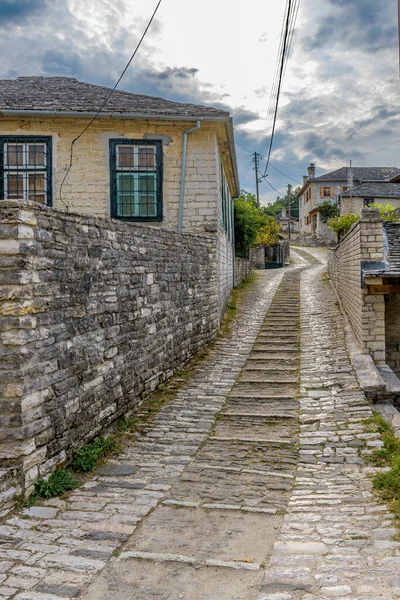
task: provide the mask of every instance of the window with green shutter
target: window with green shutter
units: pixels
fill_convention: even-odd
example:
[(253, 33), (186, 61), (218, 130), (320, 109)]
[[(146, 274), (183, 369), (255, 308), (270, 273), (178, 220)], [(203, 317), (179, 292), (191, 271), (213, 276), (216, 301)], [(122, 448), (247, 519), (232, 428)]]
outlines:
[(111, 190), (111, 216), (118, 219), (136, 221), (162, 221), (162, 142), (157, 141), (114, 139), (110, 143), (110, 168)]

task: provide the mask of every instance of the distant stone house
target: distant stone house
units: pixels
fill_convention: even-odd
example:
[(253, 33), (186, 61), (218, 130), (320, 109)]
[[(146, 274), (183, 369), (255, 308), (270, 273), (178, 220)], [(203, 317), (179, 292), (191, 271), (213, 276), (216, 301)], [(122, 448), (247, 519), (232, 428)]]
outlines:
[(390, 182), (374, 183), (363, 183), (355, 187), (350, 191), (348, 190), (340, 195), (339, 201), (342, 214), (350, 213), (361, 214), (362, 208), (368, 207), (373, 203), (393, 205), (396, 209), (400, 208), (400, 176)]
[[(298, 193), (299, 203), (299, 223), (300, 233), (312, 235), (318, 237), (325, 237), (330, 235), (326, 225), (321, 218), (318, 208), (325, 201), (337, 204), (342, 214), (350, 212), (360, 214), (362, 206), (367, 206), (375, 200), (381, 202), (385, 197), (395, 199), (394, 194), (398, 194), (400, 199), (400, 184), (397, 189), (396, 179), (400, 179), (400, 169), (392, 167), (356, 167), (350, 168), (344, 167), (317, 177), (315, 164), (311, 163), (308, 169), (308, 176), (304, 177), (303, 185)], [(380, 195), (384, 188), (386, 196)], [(349, 190), (351, 186), (351, 195)]]
[(109, 88), (95, 85), (64, 77), (20, 77), (14, 80), (0, 80), (0, 199), (21, 199), (37, 201), (61, 210), (146, 224), (157, 227), (217, 236), (219, 249), (219, 295), (221, 299), (221, 315), (234, 280), (233, 219), (232, 200), (240, 191), (235, 151), (232, 119), (226, 111), (199, 105), (178, 103), (159, 98), (119, 91), (115, 91), (102, 111), (84, 134), (80, 136), (111, 92)]

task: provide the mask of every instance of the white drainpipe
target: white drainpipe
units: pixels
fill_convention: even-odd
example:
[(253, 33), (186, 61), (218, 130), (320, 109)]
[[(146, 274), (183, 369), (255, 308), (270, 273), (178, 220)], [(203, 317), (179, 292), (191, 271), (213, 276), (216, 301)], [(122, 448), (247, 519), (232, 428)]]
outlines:
[(185, 131), (184, 130), (182, 155), (181, 174), (180, 198), (179, 213), (178, 232), (181, 233), (182, 232), (183, 220), (184, 202), (185, 186), (186, 158), (187, 150), (187, 138), (188, 134), (193, 132), (199, 130), (201, 126), (201, 122), (199, 119), (196, 126)]

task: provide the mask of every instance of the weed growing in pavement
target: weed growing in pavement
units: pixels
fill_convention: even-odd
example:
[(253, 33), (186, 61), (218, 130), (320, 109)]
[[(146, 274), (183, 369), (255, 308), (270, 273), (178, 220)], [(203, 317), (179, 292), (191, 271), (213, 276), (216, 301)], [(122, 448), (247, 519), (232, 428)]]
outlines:
[(34, 490), (26, 502), (26, 506), (32, 506), (39, 499), (48, 499), (63, 495), (68, 491), (75, 489), (79, 486), (78, 480), (68, 471), (64, 469), (53, 472), (47, 480), (40, 479), (35, 483)]
[(253, 271), (251, 277), (245, 281), (241, 283), (235, 288), (232, 291), (229, 298), (221, 325), (221, 333), (224, 334), (228, 333), (232, 322), (235, 318), (238, 307), (238, 303), (241, 297), (244, 290), (256, 281), (258, 274)]
[(140, 422), (140, 419), (136, 416), (124, 416), (119, 420), (118, 424), (118, 428), (120, 432), (125, 432), (127, 433), (136, 431), (137, 427)]
[(387, 502), (390, 510), (394, 515), (395, 525), (400, 529), (400, 439), (396, 437), (393, 428), (380, 413), (374, 413), (367, 423), (374, 425), (376, 430), (381, 434), (383, 442), (383, 447), (372, 452), (369, 458), (369, 462), (379, 467), (389, 467), (389, 470), (375, 474), (372, 480), (374, 489), (381, 500)]
[(82, 447), (78, 450), (74, 452), (71, 463), (73, 470), (85, 473), (94, 469), (100, 460), (113, 454), (117, 451), (117, 441), (115, 436), (110, 436), (106, 438), (100, 437)]

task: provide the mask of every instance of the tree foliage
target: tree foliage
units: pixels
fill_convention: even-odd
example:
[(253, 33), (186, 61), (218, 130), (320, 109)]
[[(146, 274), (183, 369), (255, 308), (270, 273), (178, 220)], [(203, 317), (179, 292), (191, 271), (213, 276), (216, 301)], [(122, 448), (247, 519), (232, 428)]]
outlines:
[[(265, 214), (269, 216), (276, 217), (285, 209), (288, 214), (289, 204), (289, 195), (287, 194), (282, 197), (278, 196), (275, 202), (267, 207), (263, 207)], [(299, 199), (296, 195), (301, 190), (300, 185), (294, 189), (292, 189), (290, 201), (291, 212), (291, 216), (295, 218), (299, 218)]]
[(235, 200), (234, 204), (235, 214), (235, 239), (236, 253), (240, 256), (246, 256), (249, 250), (254, 244), (259, 243), (269, 245), (275, 243), (280, 229), (278, 224), (274, 220), (266, 215), (263, 209), (258, 207), (255, 195), (242, 190), (239, 198)]
[(332, 230), (337, 234), (339, 238), (349, 231), (353, 224), (357, 222), (361, 217), (352, 213), (348, 213), (337, 217), (333, 218), (328, 221), (328, 227)]
[(333, 204), (327, 200), (325, 200), (318, 206), (317, 210), (319, 211), (321, 219), (325, 222), (331, 219), (339, 216), (339, 212), (338, 208), (336, 204)]

